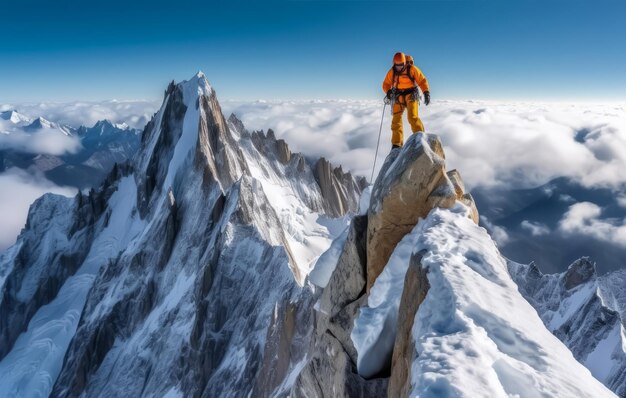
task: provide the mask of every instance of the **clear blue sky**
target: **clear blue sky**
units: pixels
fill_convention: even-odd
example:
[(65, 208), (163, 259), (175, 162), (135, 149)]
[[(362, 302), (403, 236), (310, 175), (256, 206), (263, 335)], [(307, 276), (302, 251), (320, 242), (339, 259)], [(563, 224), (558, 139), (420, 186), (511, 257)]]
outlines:
[(291, 1), (250, 3), (236, 2), (223, 3), (176, 1), (17, 1), (3, 2), (0, 11), (0, 102), (25, 101), (124, 99), (160, 99), (169, 79), (184, 80), (203, 69), (221, 99), (350, 98), (378, 98), (383, 94), (380, 85), (395, 51), (411, 53), (429, 80), (434, 98), (572, 100), (626, 100), (626, 1), (516, 1)]

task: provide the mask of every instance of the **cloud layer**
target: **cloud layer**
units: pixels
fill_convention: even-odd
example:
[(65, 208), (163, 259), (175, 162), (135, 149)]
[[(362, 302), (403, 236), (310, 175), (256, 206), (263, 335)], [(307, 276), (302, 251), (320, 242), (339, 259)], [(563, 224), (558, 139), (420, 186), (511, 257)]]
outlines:
[(580, 202), (571, 206), (562, 219), (559, 224), (559, 228), (564, 232), (568, 234), (582, 234), (603, 241), (613, 243), (626, 248), (626, 219), (610, 218), (602, 218), (602, 208), (594, 203), (588, 202)]
[(4, 133), (0, 133), (0, 150), (12, 149), (21, 152), (37, 154), (62, 155), (66, 153), (75, 153), (82, 147), (79, 138), (75, 136), (68, 136), (57, 130), (46, 130), (30, 133), (19, 131), (13, 131), (8, 134)]
[(18, 234), (25, 224), (30, 204), (36, 199), (45, 193), (51, 192), (67, 196), (74, 196), (77, 191), (75, 188), (61, 187), (55, 185), (40, 174), (32, 174), (23, 170), (15, 168), (10, 168), (4, 173), (0, 174), (0, 214), (0, 251), (5, 249), (14, 243)]
[[(420, 114), (428, 131), (439, 135), (444, 143), (448, 168), (458, 168), (470, 190), (477, 186), (527, 187), (538, 186), (558, 176), (569, 177), (588, 187), (601, 186), (619, 189), (626, 180), (626, 106), (617, 104), (502, 103), (482, 101), (435, 101), (429, 107), (420, 106)], [(370, 178), (383, 107), (382, 101), (350, 100), (272, 101), (260, 100), (253, 102), (223, 101), (221, 104), (226, 117), (233, 111), (250, 130), (273, 129), (278, 137), (286, 140), (292, 149), (312, 157), (323, 156), (351, 171)], [(91, 125), (102, 118), (117, 123), (125, 122), (132, 127), (142, 129), (161, 104), (156, 101), (111, 101), (96, 102), (49, 103), (29, 104), (0, 104), (0, 110), (16, 109), (25, 114), (44, 117), (55, 122), (74, 126)], [(376, 162), (379, 167), (390, 148), (390, 114), (387, 106), (383, 123), (380, 151)], [(404, 125), (405, 137), (411, 132), (405, 116)]]
[[(440, 135), (445, 148), (448, 168), (458, 168), (470, 189), (476, 186), (531, 187), (543, 184), (558, 176), (570, 177), (586, 186), (600, 186), (618, 188), (626, 182), (626, 113), (626, 107), (614, 104), (575, 105), (565, 104), (510, 103), (459, 101), (436, 101), (428, 107), (420, 106), (420, 113), (427, 131)], [(383, 106), (381, 101), (339, 101), (262, 101), (243, 103), (229, 101), (222, 103), (223, 111), (237, 113), (249, 130), (273, 128), (278, 137), (286, 139), (293, 149), (312, 156), (323, 156), (361, 175), (370, 177)], [(381, 165), (390, 148), (390, 116), (387, 107), (377, 164)], [(410, 130), (405, 116), (405, 137)]]

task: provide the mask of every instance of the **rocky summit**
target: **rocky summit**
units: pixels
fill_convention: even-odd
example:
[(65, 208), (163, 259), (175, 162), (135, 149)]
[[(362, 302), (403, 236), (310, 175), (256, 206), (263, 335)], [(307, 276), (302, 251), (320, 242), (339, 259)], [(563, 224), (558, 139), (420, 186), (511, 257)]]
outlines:
[(368, 266), (368, 274), (367, 289), (369, 290), (387, 262), (391, 253), (401, 239), (417, 224), (418, 220), (426, 217), (434, 207), (451, 208), (458, 199), (470, 208), (472, 219), (478, 224), (478, 213), (471, 195), (464, 192), (464, 185), (458, 171), (454, 170), (446, 173), (445, 166), (445, 156), (441, 142), (436, 135), (419, 133), (411, 136), (403, 147), (393, 149), (385, 160), (373, 189), (368, 214), (367, 250)]
[[(546, 327), (512, 280), (505, 261), (485, 229), (478, 226), (478, 212), (457, 171), (446, 171), (443, 145), (435, 134), (415, 134), (388, 156), (373, 186), (323, 159), (315, 160), (294, 152), (271, 131), (249, 131), (235, 115), (225, 118), (214, 90), (201, 72), (187, 81), (168, 85), (161, 108), (142, 131), (140, 150), (133, 159), (116, 165), (98, 188), (71, 198), (48, 193), (34, 202), (17, 243), (0, 255), (0, 396), (107, 397), (456, 397), (613, 396)], [(585, 266), (572, 271), (563, 289), (578, 289), (594, 278)]]

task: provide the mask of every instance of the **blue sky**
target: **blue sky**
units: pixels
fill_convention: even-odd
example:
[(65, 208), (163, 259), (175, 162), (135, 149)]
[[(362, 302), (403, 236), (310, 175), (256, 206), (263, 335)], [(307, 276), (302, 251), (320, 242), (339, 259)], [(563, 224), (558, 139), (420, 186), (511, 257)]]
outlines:
[(0, 16), (0, 102), (123, 99), (160, 99), (169, 79), (182, 80), (203, 69), (221, 99), (354, 98), (378, 98), (383, 94), (380, 86), (395, 51), (411, 53), (429, 80), (434, 98), (475, 99), (592, 100), (626, 100), (626, 22), (626, 3), (622, 1), (386, 1), (325, 1), (235, 2), (143, 1), (74, 2), (70, 1), (38, 2), (25, 0), (2, 5)]

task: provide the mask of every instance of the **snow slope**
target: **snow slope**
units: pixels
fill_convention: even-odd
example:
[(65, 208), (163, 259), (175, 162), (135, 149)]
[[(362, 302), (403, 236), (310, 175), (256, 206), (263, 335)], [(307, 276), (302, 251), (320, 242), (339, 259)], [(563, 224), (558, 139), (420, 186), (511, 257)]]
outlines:
[(424, 251), (421, 263), (428, 271), (429, 290), (415, 317), (412, 333), (415, 350), (412, 354), (411, 377), (411, 397), (610, 397), (615, 395), (593, 377), (589, 371), (577, 361), (563, 343), (546, 329), (533, 307), (522, 297), (508, 273), (506, 264), (486, 230), (475, 225), (467, 216), (468, 209), (459, 203), (450, 210), (435, 209), (408, 234), (397, 247), (384, 270), (372, 288), (367, 307), (362, 308), (360, 316), (356, 319), (352, 337), (359, 356), (359, 372), (371, 373), (375, 358), (383, 358), (389, 346), (389, 335), (395, 335), (397, 329), (396, 318), (410, 255)]
[[(54, 300), (39, 309), (32, 318), (27, 331), (20, 336), (14, 345), (12, 350), (0, 363), (0, 391), (7, 396), (46, 397), (60, 371), (63, 358), (78, 324), (88, 293), (101, 266), (113, 257), (129, 243), (146, 225), (132, 213), (132, 203), (126, 199), (136, 195), (136, 187), (132, 177), (124, 177), (119, 183), (119, 187), (110, 200), (112, 212), (107, 225), (102, 229), (82, 265), (74, 275), (68, 278)], [(70, 202), (68, 198), (58, 199)], [(29, 281), (37, 281), (33, 277)]]

